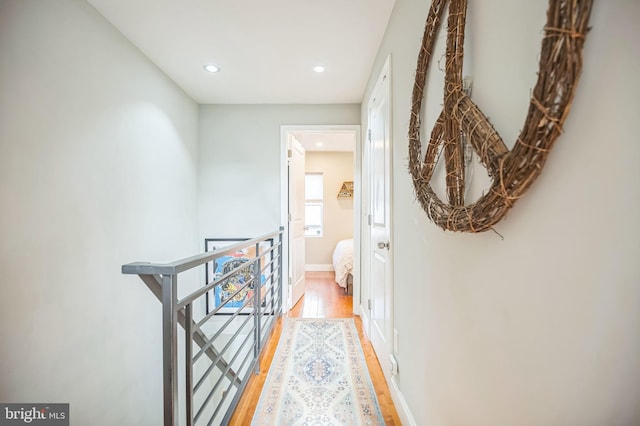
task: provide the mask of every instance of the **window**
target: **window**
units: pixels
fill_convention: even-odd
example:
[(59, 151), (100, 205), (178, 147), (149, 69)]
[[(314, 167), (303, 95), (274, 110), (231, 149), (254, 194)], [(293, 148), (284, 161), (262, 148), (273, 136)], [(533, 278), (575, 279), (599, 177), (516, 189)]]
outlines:
[(323, 173), (307, 173), (305, 176), (305, 236), (310, 236), (321, 237), (323, 234)]

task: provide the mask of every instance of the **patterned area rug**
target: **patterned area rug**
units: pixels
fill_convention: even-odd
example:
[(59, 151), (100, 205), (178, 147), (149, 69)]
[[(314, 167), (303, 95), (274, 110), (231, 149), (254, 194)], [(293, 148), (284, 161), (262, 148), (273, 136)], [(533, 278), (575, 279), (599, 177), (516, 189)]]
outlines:
[(252, 421), (252, 425), (340, 425), (385, 425), (367, 367), (353, 319), (321, 319), (287, 318), (284, 328)]

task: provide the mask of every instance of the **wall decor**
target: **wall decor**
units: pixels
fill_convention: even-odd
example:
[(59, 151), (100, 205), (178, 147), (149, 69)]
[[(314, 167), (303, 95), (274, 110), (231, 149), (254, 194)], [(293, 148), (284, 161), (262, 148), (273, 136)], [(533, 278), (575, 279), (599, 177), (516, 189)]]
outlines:
[[(245, 313), (253, 310), (254, 304), (253, 297), (255, 293), (255, 271), (252, 266), (248, 266), (227, 279), (213, 290), (207, 293), (206, 304), (206, 314), (219, 307), (218, 313), (234, 313), (239, 307)], [(205, 279), (208, 284), (221, 277), (236, 268), (255, 259), (256, 255), (255, 246), (229, 253), (205, 264)], [(212, 251), (248, 240), (248, 238), (206, 238), (205, 243), (205, 251)], [(262, 268), (270, 262), (271, 254), (265, 252), (273, 243), (272, 239), (261, 243), (258, 251), (262, 254), (261, 264)], [(260, 278), (263, 287), (265, 283), (265, 276), (263, 271)]]
[[(508, 148), (489, 120), (463, 89), (462, 63), (467, 0), (433, 0), (427, 18), (421, 47), (418, 57), (412, 100), (409, 130), (409, 167), (417, 199), (432, 222), (445, 230), (475, 233), (487, 231), (503, 218), (516, 201), (522, 196), (540, 174), (553, 144), (561, 133), (563, 124), (569, 112), (582, 66), (582, 54), (593, 0), (550, 0), (540, 54), (538, 78), (532, 94), (525, 122), (513, 148)], [(432, 130), (423, 159), (420, 126), (426, 79), (436, 40), (447, 3), (449, 8), (447, 29), (444, 106)], [(470, 143), (492, 180), (491, 188), (473, 204), (465, 205), (465, 163), (462, 142), (463, 138)], [(447, 202), (442, 201), (432, 189), (431, 180), (440, 150), (442, 151), (446, 173)]]
[(354, 190), (354, 182), (352, 181), (344, 181), (341, 186), (338, 193), (337, 198), (353, 198)]

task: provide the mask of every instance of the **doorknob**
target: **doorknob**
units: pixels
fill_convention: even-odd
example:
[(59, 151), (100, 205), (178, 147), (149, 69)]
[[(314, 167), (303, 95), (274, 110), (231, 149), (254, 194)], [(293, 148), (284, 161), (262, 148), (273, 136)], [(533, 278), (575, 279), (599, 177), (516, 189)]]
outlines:
[(377, 245), (379, 249), (389, 249), (390, 244), (388, 240), (387, 242), (378, 242)]

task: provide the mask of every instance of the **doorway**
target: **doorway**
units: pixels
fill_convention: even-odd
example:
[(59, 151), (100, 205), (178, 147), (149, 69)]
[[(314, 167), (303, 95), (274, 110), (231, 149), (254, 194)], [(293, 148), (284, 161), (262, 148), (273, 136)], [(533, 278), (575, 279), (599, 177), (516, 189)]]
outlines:
[[(304, 148), (305, 156), (307, 151), (312, 152), (352, 152), (353, 195), (351, 217), (353, 224), (353, 312), (359, 315), (360, 277), (360, 227), (362, 212), (360, 192), (361, 182), (361, 158), (360, 125), (308, 125), (294, 126), (282, 125), (281, 130), (281, 219), (285, 227), (285, 235), (283, 253), (289, 253), (283, 260), (283, 271), (287, 271), (284, 277), (283, 294), (284, 308), (285, 312), (292, 308), (300, 291), (294, 291), (294, 283), (300, 289), (300, 283), (294, 278), (294, 274), (299, 274), (299, 268), (294, 265), (307, 264), (303, 259), (302, 263), (299, 257), (304, 252), (294, 248), (291, 238), (295, 239), (293, 221), (296, 220), (291, 214), (290, 206), (294, 195), (290, 187), (291, 177), (290, 160), (292, 140), (298, 142)], [(310, 264), (306, 266), (314, 270), (331, 270), (325, 268), (327, 261), (322, 264)], [(335, 187), (335, 193), (330, 201), (334, 202), (339, 189)], [(333, 188), (327, 188), (327, 197), (331, 196)], [(324, 225), (331, 226), (331, 222)]]

